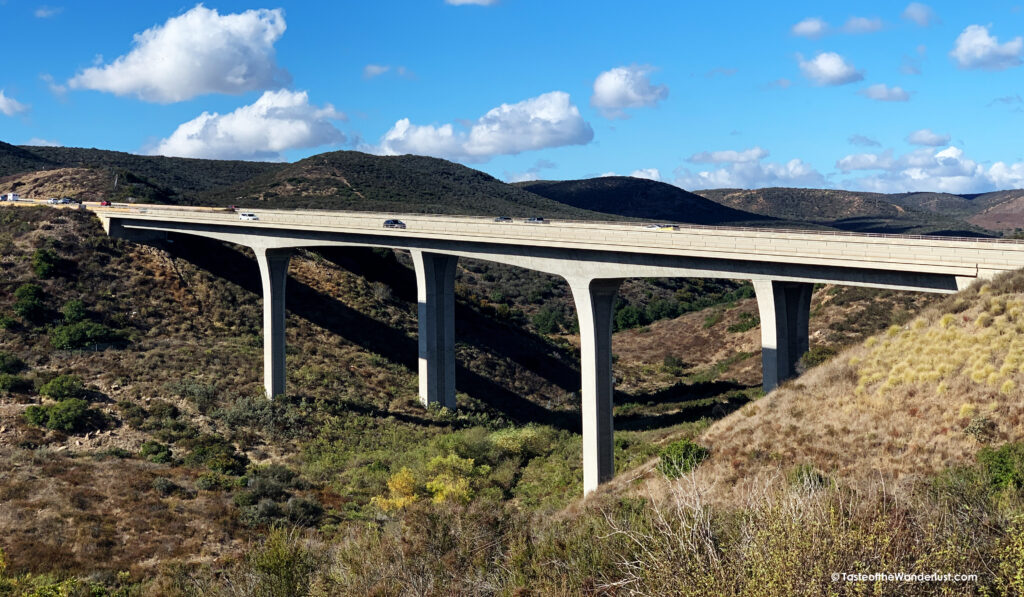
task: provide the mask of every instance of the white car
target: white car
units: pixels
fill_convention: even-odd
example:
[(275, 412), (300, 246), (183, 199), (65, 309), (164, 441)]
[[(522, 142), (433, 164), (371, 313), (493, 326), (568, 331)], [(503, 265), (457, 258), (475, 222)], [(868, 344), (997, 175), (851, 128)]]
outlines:
[(239, 213), (239, 219), (243, 221), (257, 221), (259, 220), (258, 216), (254, 213), (248, 212)]

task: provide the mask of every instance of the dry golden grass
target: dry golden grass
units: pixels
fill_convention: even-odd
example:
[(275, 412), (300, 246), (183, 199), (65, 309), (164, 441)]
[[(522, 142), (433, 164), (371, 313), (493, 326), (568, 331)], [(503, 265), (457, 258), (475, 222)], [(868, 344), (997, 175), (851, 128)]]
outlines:
[(1024, 273), (1012, 273), (980, 287), (973, 287), (930, 309), (904, 326), (894, 326), (856, 346), (711, 426), (700, 440), (712, 450), (713, 457), (701, 467), (701, 475), (730, 482), (774, 475), (806, 463), (835, 478), (851, 482), (884, 477), (897, 480), (930, 474), (970, 460), (983, 442), (1000, 443), (1024, 438), (1024, 336), (1024, 293), (1020, 292)]

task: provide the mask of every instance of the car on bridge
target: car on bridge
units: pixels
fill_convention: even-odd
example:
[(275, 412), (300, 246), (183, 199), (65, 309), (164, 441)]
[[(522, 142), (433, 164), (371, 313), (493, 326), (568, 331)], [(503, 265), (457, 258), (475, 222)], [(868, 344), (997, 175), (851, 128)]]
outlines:
[(538, 224), (542, 224), (547, 223), (545, 219), (542, 217), (532, 217), (525, 220), (525, 223)]
[(239, 219), (243, 221), (259, 221), (257, 214), (249, 212), (243, 212), (239, 214)]
[(396, 219), (389, 219), (384, 221), (383, 226), (385, 228), (402, 229), (406, 229), (406, 224), (400, 220)]
[(671, 224), (648, 224), (644, 226), (645, 229), (656, 230), (679, 231), (679, 226)]
[(55, 205), (60, 203), (60, 200), (56, 198), (49, 198), (46, 203), (50, 204)]
[(511, 217), (501, 216), (499, 216), (494, 218), (494, 222), (502, 223), (506, 223), (511, 222), (513, 221)]
[(99, 206), (103, 207), (107, 207), (111, 206), (111, 202), (109, 201), (104, 200), (99, 203)]

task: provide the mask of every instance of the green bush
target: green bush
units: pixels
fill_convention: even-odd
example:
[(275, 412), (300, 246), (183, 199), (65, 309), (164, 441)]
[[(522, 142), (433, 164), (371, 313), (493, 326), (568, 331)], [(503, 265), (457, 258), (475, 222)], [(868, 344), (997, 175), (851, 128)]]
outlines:
[(552, 334), (561, 331), (564, 324), (564, 319), (561, 311), (546, 306), (533, 316), (532, 320), (539, 333), (544, 334)]
[(292, 523), (305, 526), (314, 526), (319, 522), (323, 515), (324, 509), (319, 503), (313, 500), (299, 497), (293, 497), (288, 500), (285, 507), (285, 514)]
[(695, 443), (689, 439), (683, 439), (674, 442), (665, 447), (660, 453), (660, 461), (657, 466), (659, 471), (670, 478), (676, 478), (692, 470), (711, 454), (708, 449)]
[(977, 461), (986, 472), (990, 485), (999, 489), (1007, 488), (1018, 489), (1024, 488), (1024, 442), (1015, 442), (1002, 445), (998, 448), (984, 447), (978, 452)]
[(55, 327), (51, 332), (51, 342), (54, 347), (61, 350), (70, 350), (87, 347), (97, 344), (115, 341), (119, 338), (114, 331), (106, 326), (92, 321), (84, 320)]
[(32, 267), (37, 276), (41, 278), (50, 278), (55, 272), (60, 259), (53, 250), (47, 249), (37, 249), (32, 256)]
[(0, 373), (16, 374), (27, 368), (25, 364), (21, 359), (14, 355), (0, 350)]
[(225, 474), (238, 475), (244, 473), (248, 460), (246, 456), (237, 452), (232, 444), (217, 435), (207, 434), (195, 439), (181, 442), (191, 449), (190, 453), (184, 459), (185, 464), (192, 466), (204, 466), (213, 471)]
[(172, 451), (168, 446), (155, 441), (145, 441), (140, 448), (140, 455), (151, 462), (160, 464), (172, 462)]
[(75, 398), (80, 398), (84, 396), (85, 392), (84, 384), (80, 378), (74, 375), (59, 375), (43, 385), (39, 389), (40, 394), (44, 395), (59, 401)]
[(0, 373), (0, 392), (27, 392), (31, 389), (32, 385), (28, 380), (16, 375), (8, 373)]
[(35, 323), (40, 322), (45, 314), (45, 306), (42, 301), (43, 295), (43, 291), (38, 285), (32, 284), (23, 284), (15, 290), (14, 295), (16, 300), (13, 307), (15, 313), (27, 321)]
[(759, 318), (755, 315), (749, 312), (743, 312), (739, 315), (737, 323), (731, 325), (727, 327), (727, 332), (732, 333), (742, 333), (754, 328), (760, 324)]
[(803, 463), (797, 465), (787, 473), (787, 480), (790, 485), (795, 487), (810, 488), (817, 488), (824, 487), (830, 484), (829, 478), (809, 463)]
[(67, 323), (75, 323), (83, 320), (87, 317), (87, 312), (83, 301), (77, 299), (73, 299), (66, 302), (62, 307), (61, 312), (64, 318)]
[(0, 315), (0, 329), (8, 330), (13, 329), (17, 324), (17, 320), (9, 316), (5, 315)]
[(39, 406), (34, 405), (27, 408), (24, 415), (27, 421), (31, 424), (65, 432), (81, 431), (90, 426), (98, 427), (99, 412), (89, 408), (87, 402), (78, 398), (73, 398), (56, 403)]
[(799, 364), (805, 370), (815, 367), (825, 362), (839, 353), (835, 348), (827, 346), (813, 346), (800, 359)]

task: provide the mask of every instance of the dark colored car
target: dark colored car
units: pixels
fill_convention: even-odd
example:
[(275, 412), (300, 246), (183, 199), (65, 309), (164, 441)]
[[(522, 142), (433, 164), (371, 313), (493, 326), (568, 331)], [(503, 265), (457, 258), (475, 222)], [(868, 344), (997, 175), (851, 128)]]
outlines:
[(406, 228), (406, 224), (400, 220), (394, 219), (389, 219), (384, 222), (383, 227), (385, 228), (404, 229)]
[(541, 224), (546, 223), (545, 219), (542, 217), (533, 217), (526, 219), (525, 222), (528, 223)]
[(112, 202), (108, 201), (102, 201), (98, 204), (102, 207), (110, 206)]
[(503, 223), (512, 222), (512, 217), (500, 216), (499, 217), (495, 217), (493, 221), (496, 222), (501, 222)]

